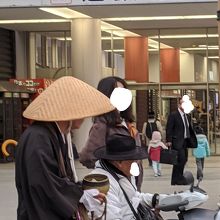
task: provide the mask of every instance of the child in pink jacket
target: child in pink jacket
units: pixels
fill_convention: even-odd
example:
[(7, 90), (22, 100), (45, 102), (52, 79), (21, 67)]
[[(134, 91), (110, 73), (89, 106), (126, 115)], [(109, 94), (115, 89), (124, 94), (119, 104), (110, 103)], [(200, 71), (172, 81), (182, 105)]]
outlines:
[(161, 140), (161, 133), (158, 131), (154, 131), (152, 134), (152, 138), (149, 143), (148, 152), (149, 156), (152, 161), (152, 167), (154, 172), (154, 176), (157, 177), (157, 176), (161, 176), (161, 166), (159, 160), (160, 162), (160, 152), (162, 148), (165, 149), (169, 149), (165, 145)]

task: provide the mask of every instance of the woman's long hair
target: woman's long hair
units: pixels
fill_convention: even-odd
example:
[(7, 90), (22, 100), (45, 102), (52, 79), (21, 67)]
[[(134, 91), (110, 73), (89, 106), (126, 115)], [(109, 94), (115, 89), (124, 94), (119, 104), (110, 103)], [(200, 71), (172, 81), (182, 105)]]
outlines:
[[(121, 118), (125, 120), (125, 121), (132, 122), (134, 121), (134, 118), (132, 114), (132, 107), (131, 105), (124, 111), (120, 112), (116, 109), (108, 113), (102, 114), (104, 115), (97, 116), (93, 118), (94, 121), (101, 116), (103, 116), (106, 120), (108, 125), (112, 126), (116, 126), (116, 125), (121, 123)], [(97, 89), (105, 95), (110, 98), (111, 95), (113, 91), (117, 86), (117, 82), (119, 82), (125, 87), (123, 88), (127, 88), (127, 83), (122, 78), (114, 76), (108, 76), (110, 77), (106, 77), (100, 80), (98, 84)]]

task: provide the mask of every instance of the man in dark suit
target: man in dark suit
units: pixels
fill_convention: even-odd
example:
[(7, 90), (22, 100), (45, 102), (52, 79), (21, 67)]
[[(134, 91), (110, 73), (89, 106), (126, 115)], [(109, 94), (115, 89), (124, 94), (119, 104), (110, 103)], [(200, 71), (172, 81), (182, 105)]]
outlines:
[(177, 111), (173, 112), (169, 115), (166, 127), (166, 138), (168, 147), (170, 147), (178, 152), (178, 161), (177, 165), (173, 165), (172, 176), (171, 181), (171, 185), (185, 185), (186, 181), (183, 175), (185, 165), (187, 161), (188, 157), (188, 148), (196, 148), (197, 146), (197, 142), (195, 134), (189, 119), (188, 115), (184, 113), (183, 105), (182, 105), (184, 101), (180, 98)]

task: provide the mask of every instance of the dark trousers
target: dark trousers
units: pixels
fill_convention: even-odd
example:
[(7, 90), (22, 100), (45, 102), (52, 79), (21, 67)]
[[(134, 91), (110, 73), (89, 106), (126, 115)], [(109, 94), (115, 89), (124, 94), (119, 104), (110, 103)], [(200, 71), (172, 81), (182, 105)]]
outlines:
[(204, 158), (196, 158), (197, 172), (197, 180), (202, 180), (203, 178), (203, 174), (204, 162)]
[(186, 183), (185, 178), (183, 176), (184, 168), (188, 158), (187, 140), (185, 140), (184, 143), (183, 147), (180, 149), (178, 149), (178, 161), (177, 165), (173, 165), (172, 175), (171, 180), (171, 185), (185, 185)]
[(139, 162), (138, 160), (138, 164), (140, 172), (139, 176), (136, 176), (136, 178), (135, 176), (137, 189), (140, 193), (141, 192), (141, 188), (143, 180), (143, 174), (144, 176), (143, 171), (144, 171), (143, 168), (143, 163), (141, 159)]

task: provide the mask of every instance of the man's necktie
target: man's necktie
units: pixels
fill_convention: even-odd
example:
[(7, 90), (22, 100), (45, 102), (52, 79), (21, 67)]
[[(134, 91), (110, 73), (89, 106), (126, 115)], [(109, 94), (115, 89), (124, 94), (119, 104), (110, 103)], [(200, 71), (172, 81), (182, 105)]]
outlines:
[(190, 133), (189, 129), (188, 122), (186, 115), (187, 114), (182, 115), (184, 116), (184, 121), (186, 132), (186, 138), (190, 138)]

